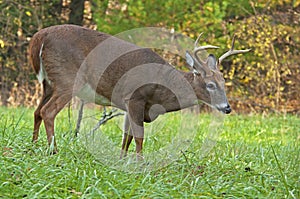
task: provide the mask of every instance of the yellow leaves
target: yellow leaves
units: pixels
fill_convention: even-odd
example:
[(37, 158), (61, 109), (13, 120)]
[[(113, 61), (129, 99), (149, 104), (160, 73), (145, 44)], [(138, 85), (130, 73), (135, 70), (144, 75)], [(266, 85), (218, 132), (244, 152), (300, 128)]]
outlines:
[(247, 77), (246, 77), (240, 81), (245, 84), (249, 83), (250, 79)]
[[(295, 78), (300, 72), (298, 53), (300, 39), (299, 34), (300, 31), (299, 26), (295, 26), (291, 24), (273, 23), (274, 20), (268, 16), (258, 15), (257, 16), (248, 18), (239, 24), (240, 28), (236, 29), (236, 35), (241, 38), (240, 42), (244, 42), (239, 47), (244, 48), (244, 47), (253, 49), (249, 54), (234, 58), (231, 68), (227, 71), (228, 81), (233, 79), (241, 85), (250, 89), (254, 93), (253, 98), (260, 96), (260, 100), (265, 102), (271, 107), (277, 107), (289, 96), (295, 97), (296, 95), (294, 91), (298, 89), (299, 91), (299, 83), (298, 78)], [(238, 57), (240, 60), (236, 61)]]
[(300, 5), (300, 0), (297, 0), (293, 1), (293, 7), (295, 8)]
[(18, 18), (14, 18), (13, 20), (14, 24), (19, 25), (17, 26), (21, 26), (22, 23), (20, 19)]
[(226, 81), (225, 84), (226, 88), (227, 87), (233, 86), (233, 82), (231, 81)]
[(210, 11), (208, 12), (213, 12), (213, 7), (209, 6), (206, 6), (206, 10)]
[(228, 78), (231, 80), (235, 79), (234, 78), (235, 70), (234, 66), (229, 72), (228, 74)]
[(254, 54), (258, 56), (259, 57), (263, 57), (264, 54), (262, 53), (264, 52), (258, 49), (255, 49), (254, 52)]
[(0, 39), (0, 48), (4, 48), (5, 46), (5, 45), (4, 41)]
[(25, 14), (30, 17), (32, 16), (31, 12), (30, 11), (26, 11)]

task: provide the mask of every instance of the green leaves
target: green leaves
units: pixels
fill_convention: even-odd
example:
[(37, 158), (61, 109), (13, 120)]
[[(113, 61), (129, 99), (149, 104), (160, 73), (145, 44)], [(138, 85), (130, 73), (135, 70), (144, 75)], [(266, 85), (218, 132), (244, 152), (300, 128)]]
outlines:
[[(219, 50), (209, 52), (219, 56), (229, 48), (233, 34), (237, 35), (236, 47), (240, 49), (252, 48), (252, 51), (244, 55), (234, 56), (224, 61), (221, 68), (227, 81), (228, 96), (232, 99), (231, 102), (238, 110), (247, 109), (252, 111), (265, 109), (259, 107), (266, 107), (270, 110), (294, 112), (299, 112), (300, 85), (299, 48), (300, 50), (299, 5), (300, 1), (290, 0), (281, 0), (271, 1), (267, 0), (253, 1), (216, 0), (212, 1), (200, 0), (189, 0), (185, 1), (179, 0), (120, 0), (116, 1), (106, 0), (98, 0), (85, 5), (85, 26), (96, 24), (99, 31), (115, 34), (135, 28), (148, 27), (163, 27), (187, 35), (195, 40), (200, 33), (205, 32), (201, 44), (212, 44), (220, 46)], [(34, 88), (36, 84), (32, 78), (33, 73), (26, 54), (29, 41), (33, 34), (43, 27), (64, 23), (68, 20), (70, 2), (63, 5), (60, 0), (46, 0), (42, 3), (37, 0), (28, 1), (23, 0), (19, 1), (0, 1), (0, 24), (2, 28), (0, 36), (0, 62), (2, 66), (1, 71), (3, 75), (0, 84), (3, 89), (2, 104), (18, 105), (24, 103), (24, 105), (32, 105), (36, 102), (27, 96), (25, 102), (21, 96), (32, 95), (38, 92), (38, 87)], [(180, 58), (172, 63), (183, 69), (183, 62)], [(174, 57), (172, 54), (163, 57)], [(253, 107), (248, 107), (253, 103)]]

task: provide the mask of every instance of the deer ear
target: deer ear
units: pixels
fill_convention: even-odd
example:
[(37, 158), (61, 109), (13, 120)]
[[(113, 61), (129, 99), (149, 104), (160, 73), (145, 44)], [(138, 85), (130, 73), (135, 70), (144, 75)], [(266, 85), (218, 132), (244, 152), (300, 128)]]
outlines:
[(206, 63), (207, 61), (207, 65), (210, 69), (215, 70), (217, 69), (217, 61), (216, 57), (212, 54), (211, 53), (208, 57)]
[(188, 64), (191, 68), (192, 72), (196, 75), (200, 75), (200, 73), (202, 77), (205, 77), (206, 75), (205, 69), (203, 67), (199, 62), (195, 62), (195, 60), (192, 56), (187, 50), (186, 52), (186, 60)]

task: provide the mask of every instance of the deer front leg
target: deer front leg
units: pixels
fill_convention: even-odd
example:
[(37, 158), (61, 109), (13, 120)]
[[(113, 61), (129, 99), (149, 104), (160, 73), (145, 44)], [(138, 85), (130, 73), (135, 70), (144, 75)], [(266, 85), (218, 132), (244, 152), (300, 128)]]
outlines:
[(144, 158), (142, 154), (142, 150), (143, 142), (144, 138), (138, 137), (134, 137), (136, 145), (136, 157), (138, 161), (143, 160)]
[(126, 104), (127, 108), (127, 112), (128, 114), (127, 116), (130, 130), (135, 141), (136, 145), (136, 154), (137, 160), (141, 160), (143, 159), (142, 152), (142, 148), (144, 137), (144, 127), (143, 123), (144, 119), (144, 102), (140, 100), (128, 100)]

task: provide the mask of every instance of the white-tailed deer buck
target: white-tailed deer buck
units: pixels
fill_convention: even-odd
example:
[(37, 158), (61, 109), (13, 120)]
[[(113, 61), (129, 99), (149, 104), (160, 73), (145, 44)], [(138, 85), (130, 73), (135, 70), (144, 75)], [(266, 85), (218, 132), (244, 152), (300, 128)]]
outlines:
[(56, 146), (54, 138), (54, 121), (56, 116), (74, 95), (86, 100), (102, 105), (110, 105), (126, 111), (121, 157), (126, 155), (133, 137), (136, 143), (136, 150), (137, 156), (141, 155), (143, 142), (144, 130), (143, 123), (153, 121), (158, 115), (192, 106), (201, 101), (213, 107), (226, 114), (230, 113), (231, 109), (224, 90), (224, 79), (219, 69), (222, 60), (231, 55), (248, 52), (250, 50), (234, 50), (234, 37), (231, 49), (218, 59), (212, 54), (204, 60), (200, 59), (197, 53), (204, 50), (218, 48), (210, 45), (197, 47), (199, 36), (195, 43), (193, 53), (186, 52), (187, 62), (191, 68), (190, 72), (179, 71), (150, 49), (139, 47), (133, 44), (104, 33), (73, 25), (59, 25), (43, 29), (34, 35), (30, 43), (30, 56), (33, 67), (43, 88), (43, 95), (41, 101), (34, 114), (34, 123), (33, 142), (37, 141), (41, 122), (44, 120), (48, 143), (54, 143), (56, 153)]

